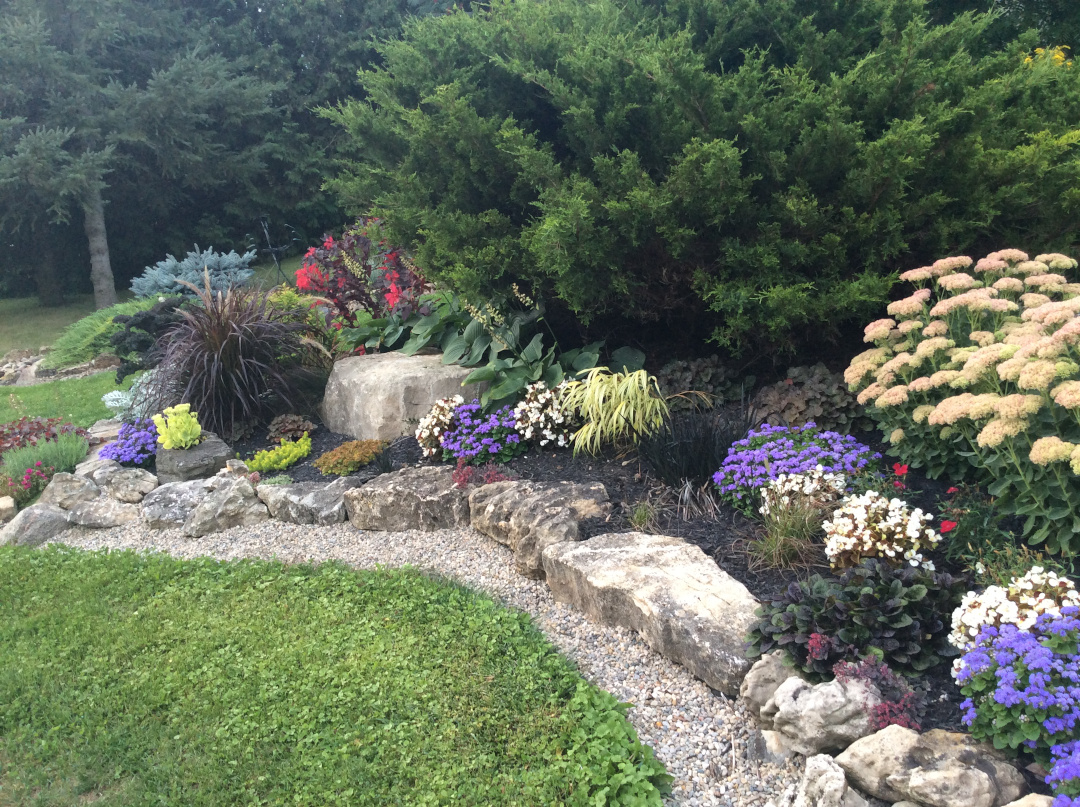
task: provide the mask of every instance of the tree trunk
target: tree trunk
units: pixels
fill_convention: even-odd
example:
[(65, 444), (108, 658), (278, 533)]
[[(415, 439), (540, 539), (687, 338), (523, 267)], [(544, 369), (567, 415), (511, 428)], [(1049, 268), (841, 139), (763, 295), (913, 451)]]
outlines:
[(100, 189), (93, 189), (84, 205), (84, 229), (88, 239), (91, 262), (91, 277), (94, 289), (95, 305), (98, 310), (116, 304), (117, 300), (114, 279), (111, 267), (104, 215), (104, 204)]
[(58, 307), (64, 305), (64, 289), (58, 278), (55, 250), (51, 238), (51, 233), (45, 232), (42, 237), (35, 239), (39, 258), (36, 269), (35, 279), (37, 294), (40, 306), (45, 307)]

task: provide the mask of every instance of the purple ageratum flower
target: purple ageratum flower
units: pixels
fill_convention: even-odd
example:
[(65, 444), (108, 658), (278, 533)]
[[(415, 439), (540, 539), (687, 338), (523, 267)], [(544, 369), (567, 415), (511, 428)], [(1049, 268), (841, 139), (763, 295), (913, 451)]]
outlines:
[(866, 467), (871, 460), (880, 459), (880, 455), (850, 436), (830, 431), (820, 431), (813, 422), (794, 428), (765, 424), (731, 446), (720, 470), (712, 477), (726, 500), (737, 503), (781, 474), (806, 473), (821, 465), (824, 471), (854, 474)]
[(121, 426), (117, 440), (103, 447), (99, 453), (100, 458), (114, 460), (128, 466), (142, 466), (151, 463), (156, 455), (158, 433), (155, 425), (151, 419), (137, 419), (131, 424), (126, 423)]
[[(1070, 606), (1061, 609), (1061, 614), (1041, 614), (1030, 631), (1008, 624), (995, 628), (984, 625), (972, 646), (961, 658), (954, 674), (966, 699), (961, 705), (963, 721), (978, 739), (989, 738), (1001, 731), (1007, 739), (1021, 725), (1039, 725), (1040, 731), (1036, 740), (1025, 740), (1022, 745), (1051, 770), (1047, 780), (1058, 795), (1054, 806), (1080, 807), (1080, 741), (1075, 739), (1080, 731), (1080, 608)], [(993, 704), (1009, 708), (1004, 716)]]
[(454, 411), (456, 428), (443, 434), (440, 441), (446, 459), (464, 459), (470, 464), (479, 464), (493, 460), (505, 462), (520, 453), (523, 446), (516, 430), (516, 418), (512, 406), (506, 406), (488, 415), (482, 414), (479, 402), (475, 400), (471, 403), (459, 405)]

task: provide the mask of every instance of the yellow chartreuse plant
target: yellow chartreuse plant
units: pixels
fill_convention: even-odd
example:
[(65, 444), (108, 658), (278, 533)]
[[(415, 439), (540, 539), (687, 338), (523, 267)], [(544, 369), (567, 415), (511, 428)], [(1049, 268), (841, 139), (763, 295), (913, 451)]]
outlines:
[(312, 449), (312, 442), (308, 433), (304, 432), (303, 436), (297, 441), (284, 441), (276, 448), (257, 452), (246, 464), (250, 470), (262, 473), (285, 470), (310, 454)]
[(584, 381), (571, 381), (566, 384), (558, 402), (563, 412), (578, 412), (584, 424), (573, 436), (574, 452), (586, 451), (596, 455), (604, 444), (636, 443), (640, 436), (652, 433), (661, 426), (668, 414), (668, 407), (655, 378), (643, 370), (626, 373), (612, 373), (606, 366), (590, 369)]
[(173, 407), (166, 408), (161, 414), (154, 415), (152, 419), (158, 431), (158, 441), (165, 450), (182, 449), (187, 449), (196, 445), (201, 441), (202, 429), (198, 421), (197, 414), (190, 411), (190, 404), (180, 404)]

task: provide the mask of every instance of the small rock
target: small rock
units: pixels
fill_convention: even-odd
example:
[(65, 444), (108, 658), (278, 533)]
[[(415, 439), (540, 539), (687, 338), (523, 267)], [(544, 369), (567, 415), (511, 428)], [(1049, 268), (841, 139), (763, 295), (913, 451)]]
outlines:
[(38, 502), (44, 504), (51, 504), (68, 511), (75, 505), (81, 502), (93, 501), (101, 496), (101, 489), (92, 481), (83, 477), (68, 473), (57, 473), (52, 478), (40, 496)]
[(226, 467), (227, 461), (233, 457), (233, 452), (220, 438), (210, 432), (203, 432), (204, 439), (197, 445), (187, 449), (159, 449), (156, 456), (156, 472), (160, 484), (210, 477)]
[(1002, 806), (1005, 807), (1052, 807), (1054, 799), (1050, 796), (1031, 793), (1021, 798)]
[(95, 473), (100, 470), (107, 469), (121, 470), (123, 467), (118, 461), (108, 459), (93, 458), (95, 459), (87, 459), (77, 465), (74, 472), (76, 476), (87, 478), (92, 480)]
[(5, 523), (10, 521), (16, 516), (17, 508), (14, 498), (7, 496), (2, 496), (0, 499), (0, 523)]
[(844, 749), (856, 740), (872, 733), (869, 717), (870, 709), (882, 701), (876, 689), (859, 681), (843, 682), (835, 680), (815, 685), (795, 676), (783, 682), (761, 712), (762, 723), (771, 722), (773, 729), (783, 735), (785, 744), (790, 748), (807, 756)]
[[(258, 498), (253, 487), (247, 479), (240, 477), (233, 481), (221, 484), (200, 502), (190, 514), (184, 525), (184, 533), (190, 537), (196, 537), (238, 526), (249, 526), (269, 520), (270, 516), (267, 507)], [(220, 477), (212, 481), (217, 483)]]
[(136, 504), (142, 501), (144, 497), (158, 486), (158, 477), (143, 469), (133, 468), (126, 468), (111, 474), (104, 483), (103, 487), (109, 496), (121, 502)]
[(37, 546), (50, 540), (61, 532), (69, 528), (68, 514), (55, 505), (40, 502), (19, 511), (15, 517), (0, 530), (0, 545), (13, 544), (23, 546)]
[(823, 754), (807, 757), (804, 774), (796, 791), (792, 807), (868, 807), (868, 801), (854, 790), (849, 787), (843, 771), (830, 756)]
[(764, 655), (753, 664), (740, 686), (740, 695), (748, 709), (761, 724), (762, 729), (772, 729), (771, 719), (766, 726), (761, 720), (761, 711), (768, 701), (772, 699), (779, 686), (791, 677), (803, 678), (801, 671), (784, 663), (788, 655), (782, 650), (776, 650)]

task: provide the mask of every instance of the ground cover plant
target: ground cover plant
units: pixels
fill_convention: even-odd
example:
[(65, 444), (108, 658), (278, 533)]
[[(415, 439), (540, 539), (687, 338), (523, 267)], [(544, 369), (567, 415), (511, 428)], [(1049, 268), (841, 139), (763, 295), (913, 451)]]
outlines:
[(342, 476), (353, 473), (375, 460), (380, 453), (385, 447), (386, 443), (376, 440), (359, 440), (347, 442), (323, 454), (314, 461), (313, 465), (325, 476), (335, 475)]
[(102, 796), (121, 806), (170, 800), (198, 806), (238, 803), (384, 804), (388, 794), (409, 804), (595, 804), (658, 804), (669, 779), (625, 719), (625, 707), (584, 681), (523, 615), (454, 584), (428, 579), (413, 571), (356, 572), (336, 564), (288, 566), (266, 562), (222, 563), (123, 553), (85, 553), (58, 547), (36, 552), (3, 547), (0, 558), (0, 751), (5, 761), (5, 792), (17, 801), (30, 796), (64, 805)]
[(249, 459), (245, 461), (250, 470), (260, 473), (285, 470), (310, 454), (312, 445), (310, 436), (305, 432), (297, 440), (282, 440), (280, 444), (273, 449), (257, 452)]
[(1018, 249), (994, 251), (977, 262), (966, 256), (948, 257), (900, 276), (918, 287), (912, 295), (888, 305), (889, 318), (874, 321), (865, 328), (865, 340), (876, 346), (856, 356), (844, 375), (892, 444), (891, 452), (913, 466), (925, 468), (931, 477), (966, 478), (984, 484), (1003, 512), (1024, 516), (1023, 534), (1032, 545), (1045, 545), (1051, 553), (1076, 554), (1080, 549), (1080, 328), (1080, 284), (1070, 281), (1078, 262), (1064, 255), (1048, 252), (1033, 259)]

